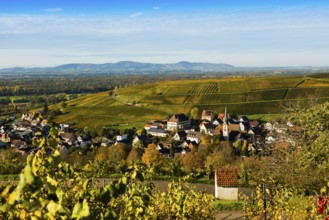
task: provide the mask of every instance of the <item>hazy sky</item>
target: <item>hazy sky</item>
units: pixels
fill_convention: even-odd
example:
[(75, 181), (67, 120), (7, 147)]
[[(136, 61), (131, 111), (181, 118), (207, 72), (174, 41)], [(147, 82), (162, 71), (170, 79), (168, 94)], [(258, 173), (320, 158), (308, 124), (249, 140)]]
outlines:
[(293, 0), (259, 1), (253, 0), (182, 1), (176, 0), (163, 1), (157, 0), (121, 1), (97, 0), (89, 1), (75, 0), (0, 0), (0, 67), (27, 66), (53, 66), (68, 63), (102, 63), (128, 60), (141, 62), (168, 63), (178, 62), (183, 60), (201, 62), (226, 63), (238, 66), (288, 66), (311, 65), (329, 66), (329, 1), (311, 0)]

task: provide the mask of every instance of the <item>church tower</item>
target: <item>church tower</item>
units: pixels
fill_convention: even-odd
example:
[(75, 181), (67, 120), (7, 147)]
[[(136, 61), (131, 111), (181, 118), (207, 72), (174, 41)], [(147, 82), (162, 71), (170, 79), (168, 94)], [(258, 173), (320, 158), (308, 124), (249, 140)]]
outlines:
[(225, 106), (225, 113), (223, 119), (223, 136), (224, 140), (228, 140), (229, 135), (228, 122), (227, 112), (227, 108)]

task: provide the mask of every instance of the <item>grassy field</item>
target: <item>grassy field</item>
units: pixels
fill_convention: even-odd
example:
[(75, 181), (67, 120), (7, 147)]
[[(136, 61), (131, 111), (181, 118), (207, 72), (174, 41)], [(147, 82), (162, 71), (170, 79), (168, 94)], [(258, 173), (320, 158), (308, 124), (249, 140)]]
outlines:
[(104, 92), (81, 97), (67, 102), (68, 106), (64, 111), (64, 114), (56, 118), (58, 122), (72, 123), (79, 127), (99, 127), (105, 125), (110, 125), (131, 126), (140, 127), (149, 120), (156, 119), (165, 119), (169, 114), (180, 113), (184, 113), (188, 114), (193, 107), (197, 107), (200, 112), (204, 109), (209, 109), (214, 110), (217, 114), (223, 112), (226, 105), (230, 113), (252, 115), (263, 115), (264, 118), (269, 118), (265, 115), (282, 114), (282, 106), (288, 103), (300, 100), (306, 101), (309, 97), (316, 97), (321, 102), (329, 100), (329, 74), (322, 75), (302, 76), (252, 77), (214, 78), (191, 80), (171, 81), (155, 83), (123, 88), (116, 91), (116, 97), (111, 97), (108, 92)]

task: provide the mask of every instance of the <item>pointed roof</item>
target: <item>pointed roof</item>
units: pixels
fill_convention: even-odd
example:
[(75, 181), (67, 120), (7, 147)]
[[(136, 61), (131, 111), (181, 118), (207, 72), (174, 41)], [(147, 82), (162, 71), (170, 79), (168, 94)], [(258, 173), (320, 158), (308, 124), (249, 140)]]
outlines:
[(169, 122), (176, 122), (187, 121), (190, 119), (184, 114), (176, 114), (172, 116), (169, 120)]
[(223, 119), (223, 123), (226, 123), (227, 124), (228, 117), (227, 116), (227, 108), (225, 105), (225, 111)]
[(213, 114), (214, 114), (212, 110), (203, 110), (202, 112), (202, 116), (213, 116)]

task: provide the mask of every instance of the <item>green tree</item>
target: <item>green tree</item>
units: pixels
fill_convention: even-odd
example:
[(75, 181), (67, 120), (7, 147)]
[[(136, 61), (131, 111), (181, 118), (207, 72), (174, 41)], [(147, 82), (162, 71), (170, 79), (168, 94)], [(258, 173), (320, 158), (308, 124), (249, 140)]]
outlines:
[(196, 119), (194, 120), (200, 119), (199, 110), (197, 107), (193, 107), (190, 112), (190, 116), (194, 119)]
[(122, 160), (126, 160), (127, 157), (129, 152), (129, 148), (126, 144), (122, 143), (117, 143), (117, 144), (109, 148), (108, 152), (109, 156), (109, 160), (116, 164), (121, 162)]

